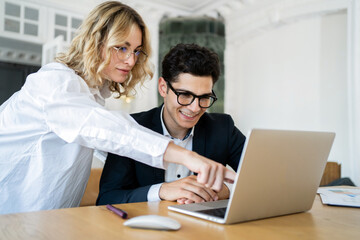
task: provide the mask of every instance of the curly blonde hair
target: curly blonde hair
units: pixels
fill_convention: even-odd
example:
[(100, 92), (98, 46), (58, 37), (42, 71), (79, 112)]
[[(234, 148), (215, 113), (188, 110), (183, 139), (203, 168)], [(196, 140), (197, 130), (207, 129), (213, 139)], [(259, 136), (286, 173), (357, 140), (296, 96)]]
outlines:
[[(151, 49), (148, 30), (140, 15), (133, 9), (126, 5), (116, 1), (109, 1), (101, 4), (91, 11), (78, 30), (77, 36), (73, 39), (67, 52), (59, 54), (56, 60), (66, 65), (74, 70), (80, 76), (84, 79), (89, 87), (102, 87), (107, 80), (101, 73), (110, 63), (112, 51), (113, 47), (123, 43), (128, 36), (131, 30), (134, 26), (138, 26), (142, 33), (142, 49), (149, 57), (151, 54)], [(118, 97), (123, 96), (127, 96), (135, 93), (134, 89), (138, 82), (142, 84), (147, 78), (151, 79), (153, 75), (149, 61), (147, 57), (142, 63), (135, 64), (127, 78), (123, 83), (110, 82), (110, 91), (118, 93)], [(106, 52), (105, 59), (103, 59), (102, 51)]]

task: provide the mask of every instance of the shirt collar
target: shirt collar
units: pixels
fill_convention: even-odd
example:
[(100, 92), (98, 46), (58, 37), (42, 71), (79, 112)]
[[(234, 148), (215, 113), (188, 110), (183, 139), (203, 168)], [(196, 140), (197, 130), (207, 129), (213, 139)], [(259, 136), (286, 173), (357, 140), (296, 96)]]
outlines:
[(99, 90), (101, 97), (105, 99), (110, 97), (112, 94), (112, 92), (110, 90), (110, 83), (111, 85), (110, 81), (105, 80), (105, 82), (103, 86), (102, 87), (101, 86)]
[[(163, 135), (168, 137), (172, 139), (173, 139), (175, 138), (171, 136), (166, 127), (163, 120), (163, 114), (164, 104), (161, 109), (160, 115), (161, 123), (163, 131)], [(194, 130), (195, 126), (191, 128), (186, 135), (182, 140), (183, 141), (185, 140), (191, 136), (193, 137), (194, 135)]]
[(91, 93), (93, 94), (95, 98), (98, 103), (104, 106), (105, 104), (105, 99), (110, 97), (112, 94), (109, 88), (110, 82), (106, 80), (102, 87), (89, 88)]

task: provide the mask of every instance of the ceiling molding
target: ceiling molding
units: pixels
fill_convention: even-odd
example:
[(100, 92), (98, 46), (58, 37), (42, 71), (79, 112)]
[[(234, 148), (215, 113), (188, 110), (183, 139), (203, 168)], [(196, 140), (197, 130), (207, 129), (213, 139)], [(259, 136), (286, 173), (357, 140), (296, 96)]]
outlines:
[(226, 18), (227, 26), (227, 30), (226, 28), (227, 35), (226, 39), (229, 44), (240, 44), (256, 36), (272, 29), (304, 19), (323, 15), (347, 9), (348, 5), (352, 0), (307, 0), (289, 1), (280, 0), (276, 1), (273, 1), (273, 4), (268, 4), (261, 6), (257, 6), (253, 9), (245, 9), (243, 12), (236, 15), (229, 16)]
[(132, 7), (136, 10), (139, 11), (147, 7), (150, 7), (155, 10), (164, 14), (167, 13), (169, 13), (179, 15), (187, 15), (190, 13), (189, 12), (179, 8), (175, 8), (168, 4), (161, 4), (161, 1), (158, 1), (154, 0), (150, 2), (151, 1), (143, 0), (123, 0), (122, 2)]
[[(254, 0), (199, 0), (195, 1), (191, 0), (176, 1), (164, 0), (152, 0), (151, 2), (147, 0), (124, 0), (123, 2), (128, 5), (135, 8), (137, 10), (142, 8), (145, 6), (150, 6), (154, 9), (162, 11), (165, 15), (173, 17), (186, 16), (204, 16), (218, 17), (218, 15), (225, 15), (230, 14), (238, 9), (248, 5), (252, 4)], [(267, 0), (255, 0), (258, 1), (269, 1)]]
[(0, 48), (0, 61), (16, 63), (33, 65), (40, 66), (41, 64), (41, 54), (37, 52), (34, 52), (22, 50), (16, 50), (11, 48), (1, 47)]
[[(97, 5), (105, 1), (99, 0), (79, 0), (75, 1), (71, 0), (60, 0), (62, 1), (56, 0), (21, 0), (20, 1), (28, 3), (32, 3), (40, 6), (53, 8), (59, 10), (63, 11), (67, 11), (71, 10), (71, 12), (77, 13), (84, 16), (89, 12)], [(15, 1), (19, 1), (19, 0), (15, 0)]]

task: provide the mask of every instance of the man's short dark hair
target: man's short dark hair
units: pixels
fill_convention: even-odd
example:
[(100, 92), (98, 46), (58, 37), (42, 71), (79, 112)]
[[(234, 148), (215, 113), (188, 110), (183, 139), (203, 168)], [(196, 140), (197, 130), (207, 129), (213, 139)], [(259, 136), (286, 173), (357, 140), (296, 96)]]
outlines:
[(214, 84), (218, 80), (220, 73), (220, 67), (218, 55), (212, 51), (204, 47), (202, 47), (196, 44), (178, 44), (174, 47), (167, 53), (162, 62), (162, 76), (166, 81), (171, 82), (176, 82), (179, 74), (184, 73), (188, 73), (195, 76), (211, 76)]

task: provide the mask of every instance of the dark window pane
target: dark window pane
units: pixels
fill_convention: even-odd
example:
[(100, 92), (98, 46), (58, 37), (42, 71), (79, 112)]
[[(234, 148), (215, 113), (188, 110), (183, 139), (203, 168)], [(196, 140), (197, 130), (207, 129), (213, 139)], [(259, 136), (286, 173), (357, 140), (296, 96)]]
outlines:
[(5, 14), (11, 16), (20, 17), (20, 12), (21, 10), (20, 5), (17, 5), (6, 2), (5, 5)]
[(33, 8), (25, 7), (25, 19), (27, 19), (37, 21), (39, 20), (39, 12), (38, 10)]
[(28, 35), (37, 36), (38, 34), (38, 26), (33, 24), (25, 23), (24, 26), (24, 34)]
[(59, 26), (63, 26), (66, 27), (67, 25), (67, 17), (63, 15), (56, 14), (55, 19), (55, 24)]
[(4, 27), (5, 31), (16, 32), (16, 33), (20, 33), (20, 23), (21, 22), (10, 19), (5, 19), (5, 23), (4, 21), (5, 26)]
[(81, 20), (81, 19), (72, 18), (71, 23), (72, 21), (71, 27), (75, 29), (76, 29), (80, 26), (82, 21)]
[(67, 35), (66, 31), (58, 29), (55, 29), (55, 36), (53, 37), (56, 37), (60, 35), (63, 35), (64, 37), (65, 42), (67, 39)]

